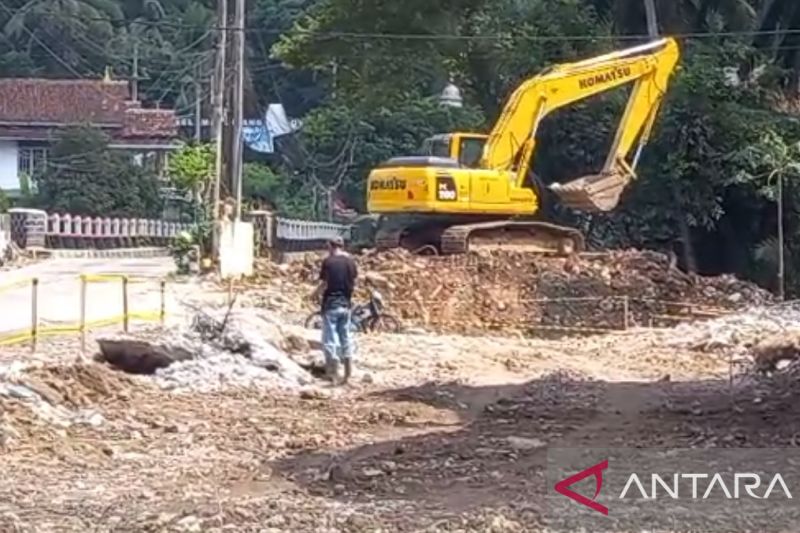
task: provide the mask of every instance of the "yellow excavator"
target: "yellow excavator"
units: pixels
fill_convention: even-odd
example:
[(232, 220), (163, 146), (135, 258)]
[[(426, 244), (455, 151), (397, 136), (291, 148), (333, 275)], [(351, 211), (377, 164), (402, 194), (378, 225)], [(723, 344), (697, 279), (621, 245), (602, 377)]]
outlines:
[(665, 39), (573, 63), (554, 66), (525, 81), (514, 91), (490, 134), (456, 133), (437, 135), (425, 140), (421, 155), (392, 158), (371, 171), (367, 185), (368, 212), (381, 216), (376, 238), (376, 248), (433, 248), (441, 254), (463, 253), (475, 248), (508, 249), (569, 254), (584, 250), (584, 238), (578, 230), (538, 220), (544, 188), (532, 172), (537, 129), (543, 118), (554, 110), (629, 83), (634, 83), (609, 154), (600, 172), (563, 183), (553, 183), (548, 188), (568, 208), (590, 212), (610, 211), (615, 208), (624, 189), (635, 176), (635, 168), (652, 129), (669, 82), (680, 56), (679, 48), (674, 38)]

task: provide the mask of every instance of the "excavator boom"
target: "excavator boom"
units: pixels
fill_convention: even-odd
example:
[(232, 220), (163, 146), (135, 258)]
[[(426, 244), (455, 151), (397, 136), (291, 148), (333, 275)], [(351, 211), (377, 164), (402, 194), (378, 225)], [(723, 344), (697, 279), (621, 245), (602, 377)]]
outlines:
[(564, 205), (576, 209), (593, 212), (610, 210), (616, 207), (623, 190), (634, 176), (639, 156), (649, 137), (680, 54), (676, 40), (668, 38), (573, 63), (557, 65), (525, 81), (512, 93), (496, 123), (488, 135), (455, 132), (426, 139), (422, 156), (393, 158), (372, 170), (368, 179), (367, 205), (370, 212), (381, 214), (390, 223), (378, 231), (378, 247), (434, 248), (443, 253), (460, 253), (478, 246), (572, 253), (583, 249), (583, 239), (578, 231), (531, 219), (541, 213), (543, 186), (532, 173), (537, 131), (542, 119), (557, 109), (628, 84), (634, 84), (603, 167), (597, 174), (580, 177), (566, 183), (553, 183), (550, 188)]
[[(669, 38), (571, 64), (560, 65), (526, 81), (514, 91), (488, 138), (481, 163), (481, 167), (514, 172), (520, 187), (529, 172), (536, 141), (535, 137), (541, 120), (551, 112), (573, 103), (633, 82), (635, 83), (604, 166), (598, 175), (580, 178), (566, 184), (557, 184), (551, 188), (567, 206), (587, 211), (607, 211), (616, 207), (621, 192), (633, 176), (641, 149), (647, 141), (671, 76), (679, 58), (679, 50), (675, 39)], [(625, 160), (638, 138), (638, 147), (631, 163)]]

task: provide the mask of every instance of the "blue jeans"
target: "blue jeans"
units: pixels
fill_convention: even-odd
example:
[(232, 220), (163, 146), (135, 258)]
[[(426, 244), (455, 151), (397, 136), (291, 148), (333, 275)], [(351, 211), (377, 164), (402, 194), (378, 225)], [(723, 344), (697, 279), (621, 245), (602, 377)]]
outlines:
[(353, 345), (351, 337), (351, 310), (343, 306), (323, 311), (322, 340), (326, 364), (330, 364), (334, 360), (340, 360), (351, 359)]

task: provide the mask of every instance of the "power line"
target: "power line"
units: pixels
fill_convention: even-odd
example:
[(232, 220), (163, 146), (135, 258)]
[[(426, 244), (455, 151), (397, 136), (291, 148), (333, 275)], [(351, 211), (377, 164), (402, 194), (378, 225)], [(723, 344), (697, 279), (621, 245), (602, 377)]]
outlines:
[[(648, 34), (604, 35), (575, 35), (553, 36), (532, 36), (501, 34), (478, 35), (435, 34), (368, 33), (352, 32), (318, 32), (295, 30), (299, 34), (328, 38), (359, 38), (397, 40), (445, 40), (468, 41), (483, 41), (504, 40), (512, 37), (517, 40), (535, 42), (564, 42), (597, 41), (637, 40), (649, 39)], [(719, 32), (701, 32), (672, 34), (664, 35), (677, 39), (686, 39), (778, 35), (791, 35), (800, 34), (800, 29), (791, 29), (787, 30), (762, 30)], [(251, 31), (266, 31), (254, 27)], [(285, 32), (274, 32), (279, 35)]]
[[(59, 56), (34, 34), (23, 22), (20, 27), (38, 44), (63, 66), (78, 78), (82, 78), (82, 75), (76, 71), (73, 67)], [(9, 8), (3, 0), (0, 0), (0, 7), (10, 16), (14, 16), (15, 13)]]
[[(468, 35), (437, 33), (401, 33), (328, 31), (322, 32), (294, 29), (293, 32), (302, 35), (323, 38), (383, 39), (390, 40), (449, 40), (472, 41), (487, 41), (508, 39), (511, 34), (496, 34)], [(769, 30), (741, 30), (718, 32), (692, 32), (665, 34), (670, 37), (680, 39), (789, 35), (800, 35), (800, 28), (789, 28)], [(570, 42), (608, 40), (609, 41), (650, 39), (647, 33), (639, 34), (611, 35), (596, 35), (512, 36), (517, 39), (534, 42)], [(118, 21), (103, 17), (85, 17), (68, 14), (50, 15), (59, 18), (75, 18), (83, 21), (92, 20), (104, 22), (118, 23), (122, 26), (127, 25), (137, 25), (169, 27), (180, 29), (198, 30), (202, 28), (195, 25), (175, 23), (161, 20), (150, 21), (144, 20)], [(209, 31), (223, 31), (237, 32), (242, 31), (277, 36), (287, 33), (287, 31), (253, 26), (243, 28), (216, 24), (205, 28)]]

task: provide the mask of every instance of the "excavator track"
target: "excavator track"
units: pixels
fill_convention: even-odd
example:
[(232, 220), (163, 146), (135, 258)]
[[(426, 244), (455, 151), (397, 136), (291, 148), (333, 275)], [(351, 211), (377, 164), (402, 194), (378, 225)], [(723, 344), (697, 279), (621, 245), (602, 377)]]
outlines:
[(545, 222), (530, 220), (484, 220), (476, 222), (428, 218), (423, 220), (387, 219), (388, 223), (379, 228), (375, 236), (375, 247), (379, 250), (403, 248), (413, 251), (434, 249), (443, 255), (463, 254), (475, 250), (507, 250), (558, 255), (564, 256), (582, 252), (585, 248), (584, 236), (576, 229)]
[(400, 242), (402, 233), (402, 229), (395, 228), (388, 230), (378, 230), (375, 236), (375, 247), (379, 250), (383, 250), (392, 249), (400, 247)]
[(457, 225), (449, 227), (442, 233), (440, 247), (442, 255), (461, 254), (480, 249), (495, 249), (564, 255), (569, 255), (582, 252), (586, 246), (583, 236), (577, 229), (544, 222), (528, 221), (502, 221), (497, 221)]

